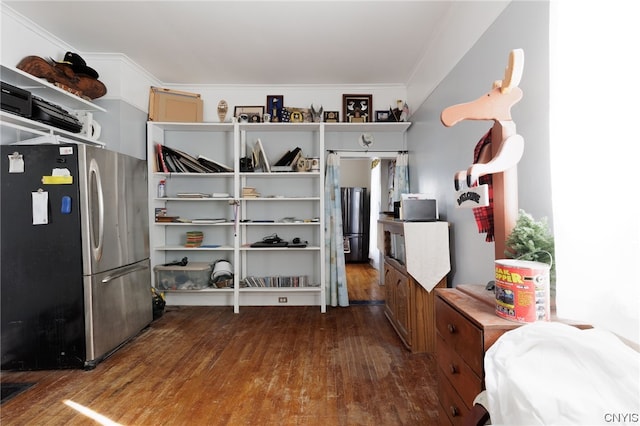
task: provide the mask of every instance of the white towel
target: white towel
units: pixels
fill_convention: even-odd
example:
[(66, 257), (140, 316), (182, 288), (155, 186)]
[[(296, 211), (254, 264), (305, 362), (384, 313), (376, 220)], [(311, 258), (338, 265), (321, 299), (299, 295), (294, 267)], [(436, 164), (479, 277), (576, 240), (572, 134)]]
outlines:
[(407, 272), (423, 287), (429, 292), (450, 272), (449, 235), (449, 222), (404, 222), (404, 229)]

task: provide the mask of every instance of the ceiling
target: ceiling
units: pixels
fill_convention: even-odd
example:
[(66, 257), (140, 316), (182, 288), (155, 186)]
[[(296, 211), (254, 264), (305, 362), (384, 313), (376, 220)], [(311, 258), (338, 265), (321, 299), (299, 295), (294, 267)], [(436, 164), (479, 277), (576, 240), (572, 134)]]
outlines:
[(399, 84), (408, 85), (422, 61), (434, 53), (433, 41), (465, 30), (451, 20), (452, 9), (469, 2), (445, 1), (214, 1), (92, 1), (3, 1), (6, 5), (73, 47), (79, 53), (88, 55), (96, 53), (119, 53), (125, 55), (165, 84), (254, 84), (258, 85), (303, 84), (351, 85)]

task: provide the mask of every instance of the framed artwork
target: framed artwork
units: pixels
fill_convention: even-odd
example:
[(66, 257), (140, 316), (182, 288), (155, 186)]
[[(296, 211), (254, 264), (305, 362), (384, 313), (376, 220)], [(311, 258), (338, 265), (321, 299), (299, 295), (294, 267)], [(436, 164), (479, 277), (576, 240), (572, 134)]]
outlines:
[(264, 111), (264, 106), (234, 106), (234, 116), (239, 122), (243, 122), (256, 123), (262, 122)]
[(372, 122), (373, 111), (372, 110), (372, 94), (343, 94), (343, 121), (348, 122), (355, 123)]
[(271, 117), (271, 122), (282, 122), (282, 113), (284, 106), (283, 95), (267, 95), (266, 107), (266, 111)]
[(312, 122), (312, 118), (311, 113), (309, 108), (288, 107), (287, 110), (289, 114), (289, 122), (293, 123)]
[(339, 111), (324, 111), (324, 122), (335, 123), (339, 122)]
[(390, 121), (390, 111), (388, 110), (378, 110), (377, 109), (375, 118), (376, 117), (375, 121), (378, 122), (386, 122)]

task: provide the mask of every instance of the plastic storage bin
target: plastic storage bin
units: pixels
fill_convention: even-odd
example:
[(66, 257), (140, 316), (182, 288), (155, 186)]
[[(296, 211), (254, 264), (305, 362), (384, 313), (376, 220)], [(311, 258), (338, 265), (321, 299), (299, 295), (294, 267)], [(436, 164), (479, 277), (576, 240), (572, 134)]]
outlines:
[(154, 271), (156, 275), (156, 288), (160, 290), (197, 290), (204, 289), (209, 287), (210, 278), (212, 270), (212, 264), (205, 262), (191, 262), (184, 266), (175, 265), (165, 266), (155, 266)]

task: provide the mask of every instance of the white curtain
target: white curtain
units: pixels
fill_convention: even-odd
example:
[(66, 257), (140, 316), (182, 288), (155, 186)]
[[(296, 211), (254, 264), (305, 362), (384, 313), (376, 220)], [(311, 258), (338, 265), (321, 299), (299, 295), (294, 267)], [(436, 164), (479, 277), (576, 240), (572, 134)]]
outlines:
[(408, 162), (408, 153), (398, 153), (396, 160), (394, 177), (393, 188), (394, 186), (393, 197), (393, 201), (401, 201), (401, 194), (405, 193), (409, 193), (409, 185)]
[(374, 268), (380, 270), (380, 253), (377, 242), (378, 240), (378, 220), (381, 208), (381, 162), (379, 158), (373, 158), (371, 162), (371, 173), (370, 186), (371, 190), (370, 197), (370, 211), (369, 258), (372, 259)]
[(349, 305), (344, 252), (340, 184), (340, 159), (338, 154), (329, 152), (326, 163), (325, 190), (325, 238), (326, 304), (334, 307), (338, 306), (345, 307)]

